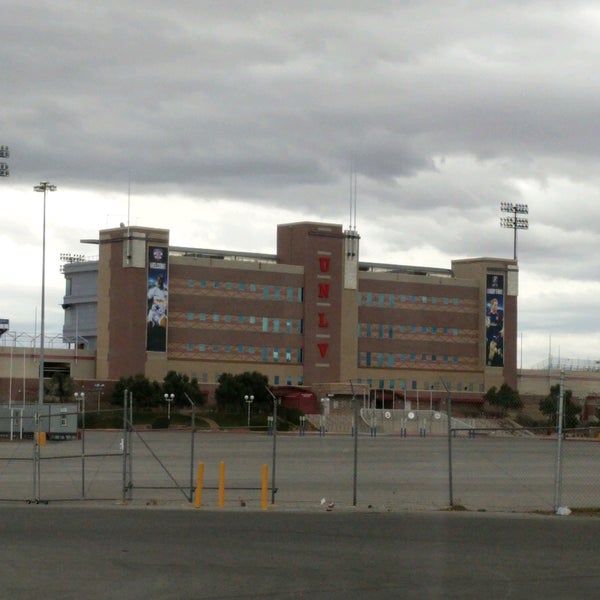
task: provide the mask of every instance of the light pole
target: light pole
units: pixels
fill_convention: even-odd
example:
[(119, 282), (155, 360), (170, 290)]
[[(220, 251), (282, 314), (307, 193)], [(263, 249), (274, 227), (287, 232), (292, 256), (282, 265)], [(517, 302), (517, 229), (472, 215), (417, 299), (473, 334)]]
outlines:
[(97, 411), (99, 414), (100, 410), (100, 398), (103, 392), (102, 391), (105, 385), (101, 383), (97, 383), (93, 385), (96, 389), (97, 393)]
[(254, 395), (245, 395), (244, 397), (245, 401), (247, 404), (247, 426), (249, 430), (250, 428), (250, 415), (251, 405), (254, 399)]
[(167, 403), (168, 411), (168, 420), (170, 424), (171, 412), (171, 401), (172, 403), (175, 397), (174, 393), (169, 394), (165, 393), (164, 398)]
[(43, 404), (44, 400), (44, 347), (45, 325), (45, 263), (46, 229), (46, 197), (48, 191), (56, 191), (56, 186), (46, 181), (34, 186), (34, 191), (43, 193), (43, 228), (42, 251), (42, 268), (41, 311), (40, 345), (39, 368), (39, 379), (38, 404)]
[(501, 202), (500, 206), (501, 212), (508, 213), (512, 213), (512, 217), (500, 217), (501, 227), (506, 228), (513, 229), (514, 233), (514, 260), (517, 261), (517, 229), (528, 229), (528, 219), (525, 217), (519, 217), (516, 215), (521, 215), (528, 214), (528, 204), (515, 204), (507, 202)]
[(81, 456), (82, 462), (82, 497), (85, 497), (85, 392), (80, 392), (82, 393), (75, 392), (74, 395), (77, 404), (79, 404), (79, 399), (81, 402), (80, 408), (78, 405), (78, 409), (81, 415), (81, 432), (82, 452)]

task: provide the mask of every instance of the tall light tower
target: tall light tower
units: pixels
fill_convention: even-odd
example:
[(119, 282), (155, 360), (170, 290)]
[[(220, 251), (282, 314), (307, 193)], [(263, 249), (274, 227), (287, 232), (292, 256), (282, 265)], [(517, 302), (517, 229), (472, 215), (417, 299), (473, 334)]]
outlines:
[(34, 191), (43, 193), (43, 228), (42, 251), (42, 266), (41, 299), (41, 317), (40, 340), (39, 375), (38, 404), (42, 405), (44, 401), (44, 347), (45, 325), (45, 261), (46, 239), (46, 197), (48, 191), (56, 191), (56, 186), (46, 181), (34, 186)]
[(521, 217), (517, 215), (524, 215), (528, 214), (528, 204), (515, 204), (507, 202), (501, 202), (500, 206), (501, 212), (513, 214), (509, 217), (501, 217), (500, 221), (501, 227), (506, 228), (513, 229), (514, 233), (514, 260), (517, 261), (517, 229), (528, 229), (529, 224), (527, 217)]
[[(8, 164), (4, 162), (0, 162), (0, 177), (9, 177), (9, 168)], [(5, 159), (10, 157), (10, 151), (8, 146), (2, 145), (0, 147), (0, 159)]]

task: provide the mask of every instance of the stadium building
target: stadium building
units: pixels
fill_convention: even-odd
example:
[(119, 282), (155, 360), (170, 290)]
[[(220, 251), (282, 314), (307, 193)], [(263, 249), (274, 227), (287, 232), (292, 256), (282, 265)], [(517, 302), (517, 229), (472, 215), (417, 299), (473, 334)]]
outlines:
[(361, 262), (359, 256), (360, 237), (356, 229), (346, 230), (339, 224), (304, 222), (278, 225), (275, 255), (169, 246), (169, 230), (128, 226), (100, 231), (98, 240), (82, 240), (98, 246), (98, 259), (65, 264), (64, 336), (82, 356), (95, 356), (93, 378), (108, 381), (140, 373), (160, 381), (170, 369), (196, 377), (205, 390), (213, 391), (221, 372), (261, 371), (275, 386), (305, 386), (323, 394), (349, 382), (379, 394), (384, 406), (387, 398), (422, 396), (420, 401), (439, 402), (448, 389), (459, 400), (481, 402), (481, 395), (493, 385), (517, 386), (517, 318), (518, 266), (513, 259), (483, 258), (453, 260), (449, 269)]

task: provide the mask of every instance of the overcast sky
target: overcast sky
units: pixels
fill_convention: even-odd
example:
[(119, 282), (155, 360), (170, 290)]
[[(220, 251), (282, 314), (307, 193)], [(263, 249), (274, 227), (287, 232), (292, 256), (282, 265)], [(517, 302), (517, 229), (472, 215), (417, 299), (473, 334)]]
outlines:
[(10, 319), (12, 332), (34, 331), (39, 320), (43, 199), (32, 186), (46, 179), (59, 187), (47, 199), (46, 332), (61, 333), (64, 281), (59, 271), (61, 251), (95, 255), (98, 248), (78, 242), (118, 223), (169, 228), (173, 245), (275, 253), (276, 223), (315, 219), (350, 225), (350, 168), (357, 172), (357, 218), (362, 260), (449, 268), (452, 259), (484, 256), (513, 258), (513, 232), (500, 227), (500, 202), (528, 203), (530, 229), (518, 234), (520, 366), (529, 367), (558, 353), (563, 358), (600, 359), (599, 307), (600, 177), (600, 3), (591, 1), (381, 0), (213, 0), (141, 0), (86, 2), (70, 0), (3, 0), (1, 22), (0, 144), (10, 145), (10, 177), (0, 180), (2, 203), (0, 246), (3, 250), (1, 317)]

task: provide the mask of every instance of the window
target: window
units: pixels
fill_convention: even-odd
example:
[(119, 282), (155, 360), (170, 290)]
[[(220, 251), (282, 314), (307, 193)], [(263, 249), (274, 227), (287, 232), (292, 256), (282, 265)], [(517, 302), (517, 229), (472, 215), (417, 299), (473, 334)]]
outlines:
[(278, 318), (273, 318), (273, 332), (274, 332), (278, 333), (280, 330), (280, 319)]
[(292, 352), (290, 348), (286, 348), (285, 354), (285, 358), (286, 362), (291, 362), (291, 360)]
[(371, 352), (366, 352), (366, 366), (371, 366)]
[(367, 292), (366, 297), (366, 305), (368, 306), (372, 306), (373, 295), (372, 292)]
[(245, 291), (245, 283), (241, 282), (240, 282), (238, 286), (239, 291)]
[(262, 350), (262, 361), (267, 362), (268, 358), (268, 349), (265, 347), (263, 347)]
[(279, 375), (274, 375), (273, 382), (274, 380), (274, 385), (279, 385), (280, 379)]
[(256, 317), (254, 316), (249, 316), (248, 319), (250, 324), (255, 324), (256, 322)]
[(193, 279), (189, 279), (187, 282), (188, 287), (194, 287), (195, 283)]
[(379, 367), (383, 367), (384, 361), (383, 357), (383, 353), (378, 353), (377, 356), (377, 366)]
[(205, 321), (206, 319), (206, 313), (200, 313), (199, 316), (199, 320), (201, 321)]
[(367, 324), (366, 327), (366, 337), (369, 338), (371, 337), (371, 324)]
[(250, 291), (252, 292), (256, 292), (257, 288), (256, 284), (252, 283), (249, 286)]
[(267, 317), (263, 317), (262, 320), (262, 331), (264, 332), (268, 332), (268, 319)]
[(389, 305), (390, 307), (394, 307), (395, 303), (395, 296), (392, 294), (390, 294), (389, 297)]
[(220, 317), (219, 314), (213, 314), (212, 318), (213, 322), (219, 322)]
[(188, 321), (194, 319), (194, 313), (188, 312), (190, 313), (187, 313), (186, 317)]
[(281, 300), (281, 290), (280, 286), (274, 286), (274, 299), (277, 300)]
[(226, 315), (224, 316), (224, 320), (226, 323), (230, 323), (231, 321), (231, 315)]
[(379, 294), (378, 297), (378, 306), (382, 308), (384, 307), (385, 295), (383, 294)]
[(263, 288), (263, 299), (265, 299), (265, 300), (269, 298), (269, 287), (268, 285), (264, 285)]
[(214, 287), (215, 289), (220, 287), (220, 282), (218, 281), (214, 281)]
[(293, 300), (294, 292), (294, 288), (290, 286), (288, 286), (287, 289), (287, 300), (288, 302), (292, 302)]
[(273, 353), (272, 351), (273, 359), (276, 362), (278, 362), (279, 356), (279, 351), (277, 348), (273, 348)]
[(244, 315), (238, 315), (237, 319), (239, 324), (243, 324), (244, 322)]
[(199, 344), (198, 349), (202, 352), (206, 351), (206, 344)]

